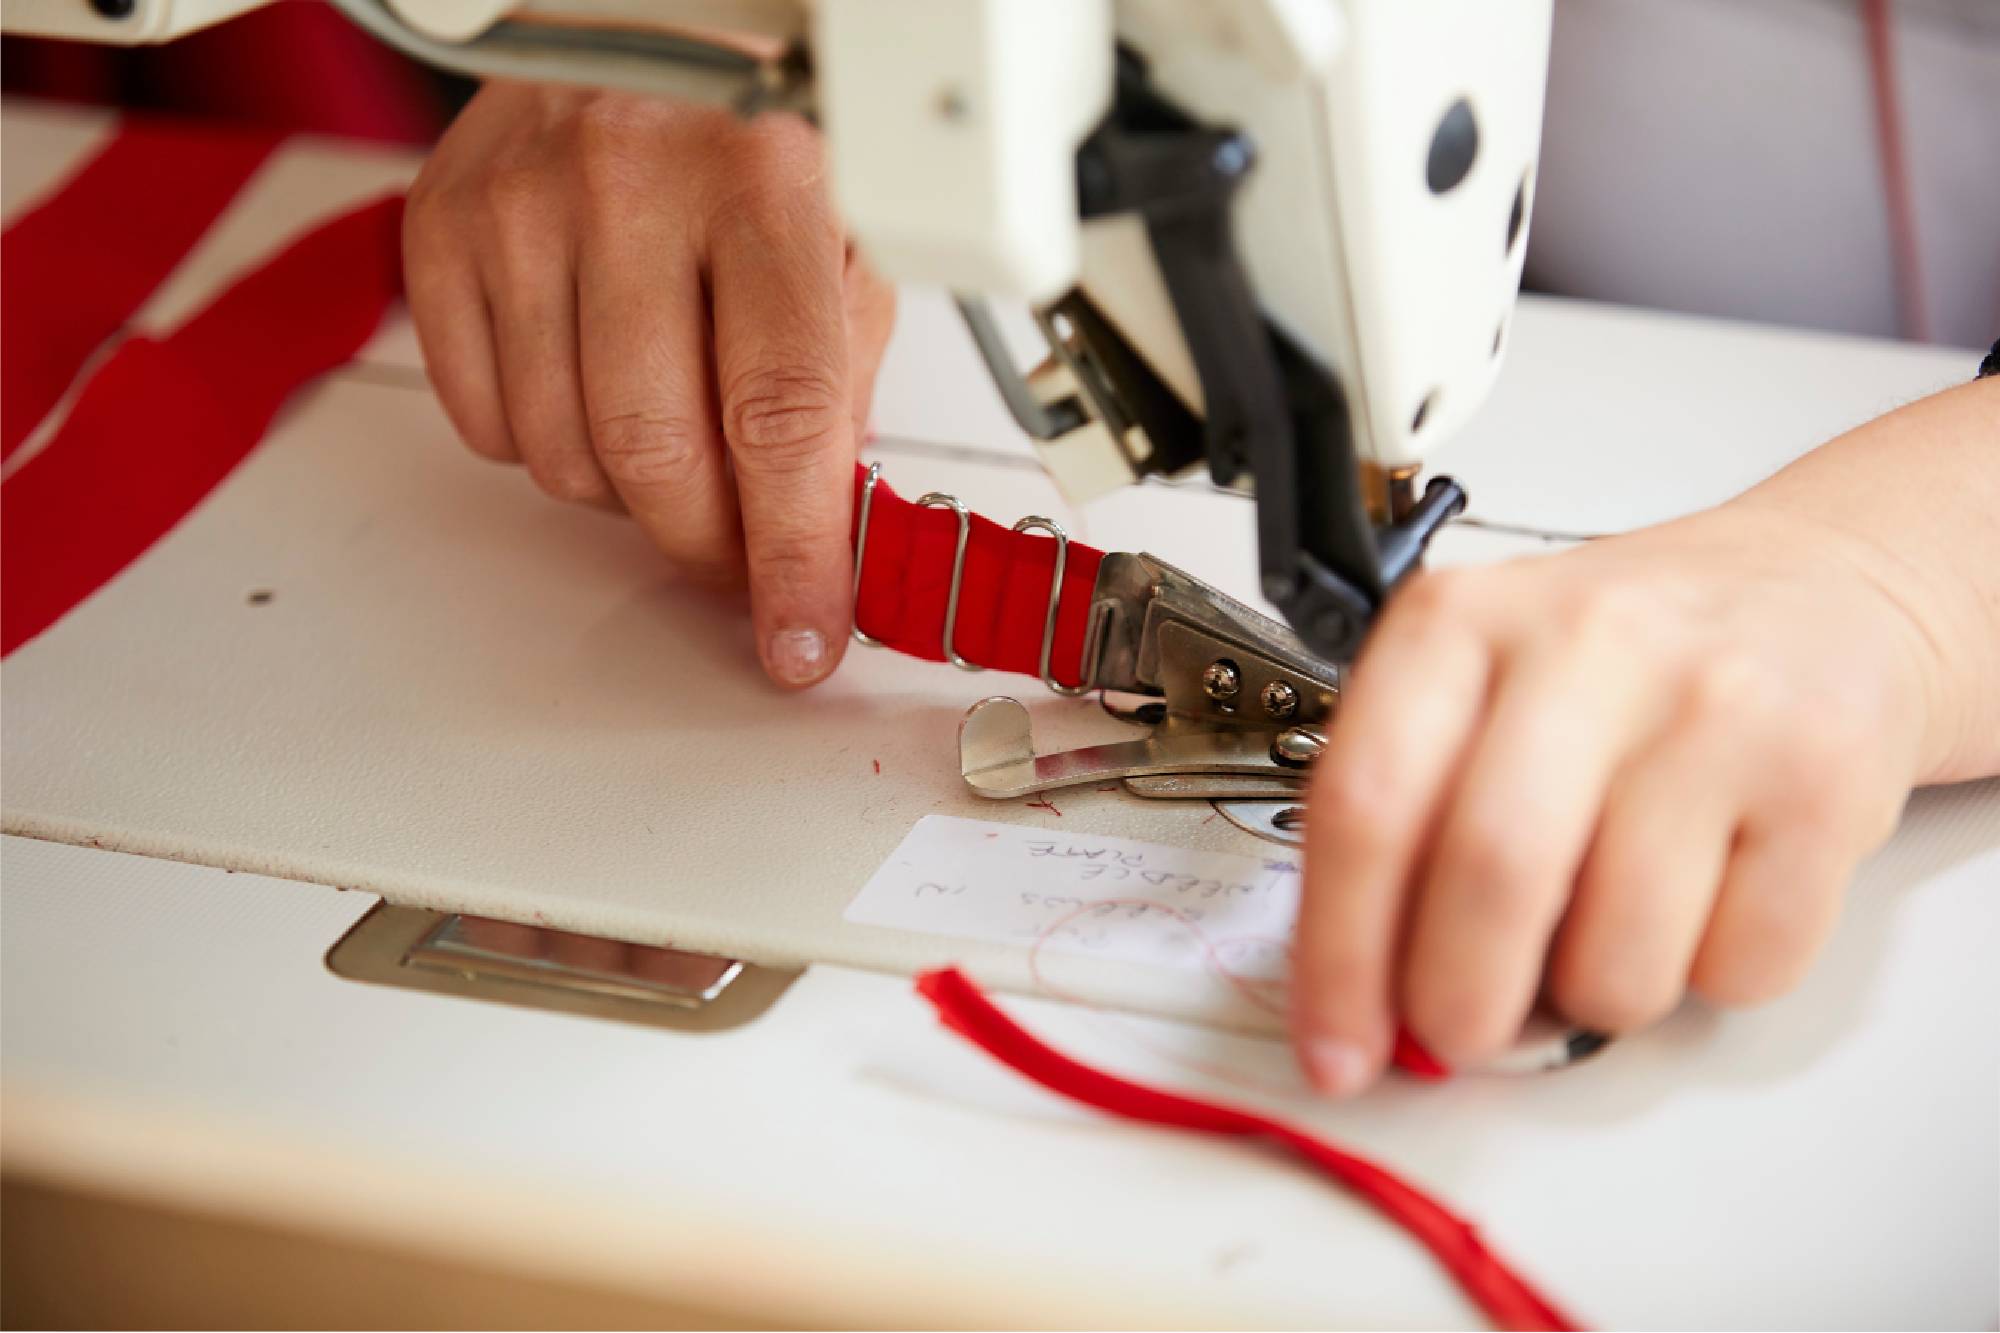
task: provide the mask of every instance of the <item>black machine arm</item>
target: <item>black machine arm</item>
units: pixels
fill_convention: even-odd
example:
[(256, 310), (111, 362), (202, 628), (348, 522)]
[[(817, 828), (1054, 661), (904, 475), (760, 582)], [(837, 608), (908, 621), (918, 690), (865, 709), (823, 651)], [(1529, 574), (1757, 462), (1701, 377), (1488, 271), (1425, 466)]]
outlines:
[(1121, 58), (1117, 101), (1111, 115), (1078, 150), (1079, 209), (1085, 218), (1134, 213), (1142, 218), (1199, 378), (1207, 417), (1203, 434), (1211, 476), (1226, 485), (1247, 469), (1255, 481), (1261, 577), (1265, 596), (1280, 609), (1309, 648), (1330, 662), (1349, 662), (1390, 590), (1417, 566), (1432, 534), (1465, 506), (1464, 491), (1450, 479), (1436, 478), (1409, 511), (1379, 527), (1371, 522), (1363, 497), (1348, 408), (1338, 378), (1262, 315), (1237, 254), (1232, 233), (1230, 206), (1255, 162), (1251, 143), (1234, 131), (1199, 125), (1149, 90), (1138, 62)]

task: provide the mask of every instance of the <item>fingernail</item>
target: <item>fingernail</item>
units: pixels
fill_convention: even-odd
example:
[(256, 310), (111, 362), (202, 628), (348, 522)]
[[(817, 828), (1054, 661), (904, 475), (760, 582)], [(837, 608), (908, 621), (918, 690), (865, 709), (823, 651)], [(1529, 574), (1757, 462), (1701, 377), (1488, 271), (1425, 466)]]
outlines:
[(767, 661), (773, 674), (784, 683), (795, 685), (815, 684), (824, 674), (827, 657), (826, 639), (819, 631), (811, 629), (786, 629), (773, 633), (768, 642)]
[(1360, 1046), (1344, 1040), (1327, 1038), (1311, 1038), (1302, 1044), (1307, 1075), (1318, 1090), (1329, 1097), (1346, 1098), (1358, 1093), (1369, 1082), (1370, 1062), (1366, 1052)]

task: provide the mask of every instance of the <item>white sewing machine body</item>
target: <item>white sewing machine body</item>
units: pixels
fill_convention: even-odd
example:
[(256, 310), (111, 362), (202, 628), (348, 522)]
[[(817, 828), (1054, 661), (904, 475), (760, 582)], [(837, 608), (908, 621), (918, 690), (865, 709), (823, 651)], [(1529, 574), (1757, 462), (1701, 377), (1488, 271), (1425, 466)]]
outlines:
[[(1550, 0), (894, 0), (388, 0), (339, 0), (377, 32), (394, 16), (414, 54), (471, 71), (649, 88), (738, 101), (784, 57), (808, 61), (810, 82), (769, 94), (775, 103), (814, 110), (827, 137), (832, 183), (849, 227), (889, 278), (1046, 304), (1081, 283), (1191, 408), (1201, 410), (1201, 384), (1142, 233), (1121, 222), (1084, 223), (1078, 215), (1075, 150), (1112, 109), (1116, 49), (1138, 54), (1159, 91), (1202, 121), (1243, 131), (1259, 160), (1243, 190), (1237, 218), (1242, 251), (1259, 304), (1302, 346), (1341, 375), (1356, 406), (1357, 453), (1381, 466), (1409, 466), (1471, 416), (1492, 383), (1520, 273), (1546, 69)], [(141, 0), (121, 18), (66, 0), (22, 0), (7, 7), (6, 30), (112, 42), (165, 42), (266, 0)], [(639, 43), (598, 50), (533, 41), (537, 29), (693, 32), (766, 57), (730, 81), (643, 56)]]
[[(335, 0), (359, 24), (417, 57), (475, 74), (543, 78), (676, 93), (755, 110), (779, 106), (813, 113), (826, 133), (833, 190), (852, 232), (887, 276), (965, 293), (993, 375), (1066, 496), (1082, 501), (1150, 473), (1206, 468), (1218, 483), (1257, 486), (1264, 589), (1310, 648), (1327, 661), (1348, 661), (1373, 613), (1463, 496), (1417, 501), (1413, 477), (1426, 453), (1469, 420), (1496, 376), (1525, 250), (1548, 42), (1550, 0), (558, 0)], [(120, 41), (161, 41), (230, 13), (203, 0), (144, 0), (91, 12), (64, 0), (24, 0), (7, 10), (8, 29)], [(1004, 359), (979, 300), (1021, 298), (1035, 306), (1053, 356), (1029, 378)]]

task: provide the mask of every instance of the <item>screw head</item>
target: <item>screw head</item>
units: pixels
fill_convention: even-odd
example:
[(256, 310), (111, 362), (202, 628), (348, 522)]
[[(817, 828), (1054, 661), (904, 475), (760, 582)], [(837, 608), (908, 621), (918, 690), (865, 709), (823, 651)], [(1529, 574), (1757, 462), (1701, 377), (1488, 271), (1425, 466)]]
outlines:
[(1241, 175), (1251, 167), (1253, 159), (1248, 142), (1239, 136), (1231, 135), (1217, 144), (1211, 159), (1211, 166), (1217, 174), (1225, 178), (1233, 178)]
[(1291, 717), (1298, 710), (1299, 698), (1296, 688), (1283, 680), (1273, 680), (1265, 685), (1260, 696), (1261, 702), (1268, 715), (1274, 719), (1283, 719)]
[(1282, 731), (1274, 738), (1271, 749), (1271, 756), (1274, 762), (1284, 767), (1301, 768), (1309, 766), (1327, 744), (1324, 735), (1307, 727), (1295, 726)]
[(1240, 691), (1241, 685), (1240, 673), (1234, 663), (1226, 659), (1219, 659), (1207, 665), (1202, 676), (1202, 686), (1205, 694), (1211, 699), (1220, 702), (1234, 699)]

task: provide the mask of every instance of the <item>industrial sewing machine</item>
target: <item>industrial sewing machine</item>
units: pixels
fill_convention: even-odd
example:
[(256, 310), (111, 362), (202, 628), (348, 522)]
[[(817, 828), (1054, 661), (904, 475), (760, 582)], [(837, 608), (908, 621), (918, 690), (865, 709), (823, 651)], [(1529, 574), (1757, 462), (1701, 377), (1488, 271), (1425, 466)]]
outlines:
[[(825, 131), (833, 188), (850, 231), (886, 276), (951, 288), (1004, 399), (1062, 490), (1079, 502), (1132, 481), (1204, 470), (1216, 485), (1254, 488), (1262, 591), (1291, 624), (1288, 629), (1150, 556), (1110, 556), (1094, 590), (1082, 685), (1153, 698), (1127, 717), (1152, 725), (1147, 739), (1038, 757), (1023, 708), (1005, 699), (977, 705), (961, 734), (961, 771), (975, 790), (996, 798), (1115, 778), (1137, 795), (1212, 798), (1242, 827), (1285, 842), (1296, 838), (1298, 787), (1367, 625), (1466, 498), (1446, 477), (1416, 486), (1423, 456), (1475, 411), (1496, 374), (1519, 281), (1535, 177), (1550, 0), (333, 0), (355, 22), (413, 57), (476, 75), (572, 81), (811, 115)], [(243, 0), (12, 0), (7, 29), (122, 42), (163, 41), (260, 2)], [(986, 299), (1026, 300), (1048, 342), (1049, 359), (1025, 374), (1010, 361)]]

